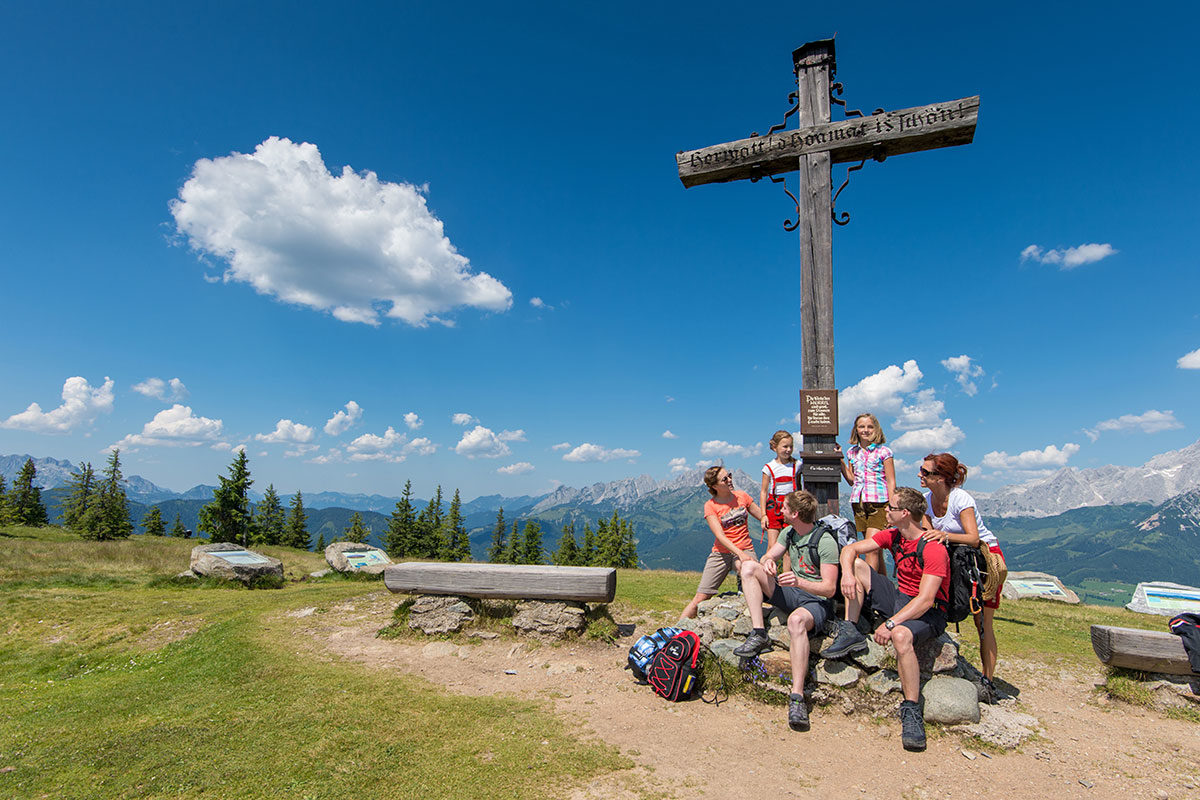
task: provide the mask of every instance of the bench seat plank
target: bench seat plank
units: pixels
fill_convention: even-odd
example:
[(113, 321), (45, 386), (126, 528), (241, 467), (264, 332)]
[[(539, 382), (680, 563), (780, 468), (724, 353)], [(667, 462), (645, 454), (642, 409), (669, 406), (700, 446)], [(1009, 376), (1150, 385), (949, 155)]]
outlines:
[(1170, 633), (1103, 625), (1091, 625), (1091, 639), (1094, 651), (1101, 662), (1111, 666), (1156, 673), (1183, 675), (1191, 675), (1192, 671), (1181, 638)]
[(568, 600), (582, 602), (610, 602), (615, 598), (616, 570), (612, 568), (592, 567), (566, 567), (542, 565), (482, 564), (428, 562), (406, 562), (387, 566), (384, 571), (384, 581), (387, 588), (396, 593), (450, 595), (481, 598), (556, 600)]

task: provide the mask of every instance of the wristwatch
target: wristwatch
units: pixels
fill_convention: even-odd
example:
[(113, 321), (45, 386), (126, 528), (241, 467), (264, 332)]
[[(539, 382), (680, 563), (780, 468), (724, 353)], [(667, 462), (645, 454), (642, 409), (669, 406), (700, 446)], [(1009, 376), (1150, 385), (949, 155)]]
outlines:
[(894, 629), (896, 624), (892, 619), (888, 619), (884, 624), (885, 628), (890, 631)]

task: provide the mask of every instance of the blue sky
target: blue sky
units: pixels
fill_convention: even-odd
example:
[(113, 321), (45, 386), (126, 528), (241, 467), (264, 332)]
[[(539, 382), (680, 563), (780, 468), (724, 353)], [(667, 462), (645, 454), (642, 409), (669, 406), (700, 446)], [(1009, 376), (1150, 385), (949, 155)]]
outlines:
[(0, 14), (0, 153), (0, 264), (3, 270), (4, 378), (0, 383), (0, 451), (100, 462), (116, 443), (127, 469), (177, 491), (215, 478), (244, 444), (259, 488), (398, 493), (407, 478), (421, 496), (438, 484), (474, 495), (536, 493), (643, 473), (658, 477), (718, 459), (757, 473), (776, 427), (797, 427), (799, 240), (781, 226), (793, 209), (779, 186), (742, 182), (683, 189), (672, 155), (766, 131), (787, 109), (793, 47), (837, 33), (838, 76), (850, 107), (896, 109), (981, 94), (979, 125), (973, 145), (895, 157), (857, 172), (838, 203), (853, 219), (834, 239), (836, 367), (844, 414), (875, 410), (898, 453), (901, 483), (928, 449), (950, 449), (974, 469), (970, 485), (984, 489), (1060, 467), (1134, 464), (1199, 437), (1200, 331), (1197, 213), (1195, 6), (1092, 3), (1084, 16), (1043, 4), (745, 8), (726, 4), (527, 4), (64, 3), (6, 4)]

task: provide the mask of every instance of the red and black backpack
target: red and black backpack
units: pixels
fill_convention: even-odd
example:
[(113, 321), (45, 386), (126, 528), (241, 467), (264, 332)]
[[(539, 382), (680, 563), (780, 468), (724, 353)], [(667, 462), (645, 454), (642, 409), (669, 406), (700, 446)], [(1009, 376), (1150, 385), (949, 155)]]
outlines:
[(684, 630), (673, 636), (659, 649), (650, 662), (646, 674), (647, 681), (656, 694), (672, 702), (685, 700), (700, 692), (701, 675), (700, 668), (701, 644), (697, 635), (693, 631)]

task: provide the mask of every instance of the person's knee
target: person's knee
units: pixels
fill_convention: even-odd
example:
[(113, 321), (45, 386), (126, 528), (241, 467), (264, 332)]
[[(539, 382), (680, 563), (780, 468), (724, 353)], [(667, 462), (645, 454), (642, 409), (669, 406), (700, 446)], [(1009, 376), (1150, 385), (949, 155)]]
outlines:
[(898, 625), (893, 629), (892, 636), (892, 642), (898, 656), (913, 652), (914, 646), (914, 638), (911, 630), (903, 625)]
[(748, 560), (740, 563), (739, 572), (744, 582), (755, 577), (757, 572), (762, 569), (761, 565), (756, 561)]
[(807, 632), (813, 629), (814, 620), (810, 612), (803, 608), (798, 608), (789, 615), (787, 622), (789, 633), (794, 637), (798, 635), (807, 635)]

